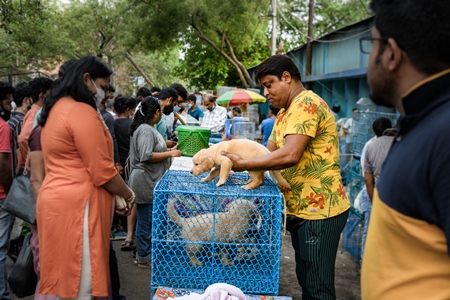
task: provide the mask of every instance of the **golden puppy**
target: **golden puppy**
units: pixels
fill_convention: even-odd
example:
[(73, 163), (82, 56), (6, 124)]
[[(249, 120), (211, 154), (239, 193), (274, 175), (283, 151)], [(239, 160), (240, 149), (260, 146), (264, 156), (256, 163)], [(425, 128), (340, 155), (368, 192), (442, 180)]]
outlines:
[[(180, 228), (182, 238), (187, 242), (186, 249), (192, 266), (201, 266), (202, 262), (197, 259), (196, 254), (201, 250), (204, 245), (200, 243), (212, 242), (214, 237), (214, 242), (219, 243), (237, 243), (245, 241), (245, 235), (252, 225), (255, 225), (258, 221), (260, 216), (256, 207), (251, 200), (237, 199), (228, 205), (225, 212), (210, 213), (198, 215), (190, 218), (184, 218), (180, 216), (174, 208), (175, 200), (169, 200), (167, 207), (167, 213), (171, 218)], [(220, 250), (220, 256), (221, 260), (224, 265), (234, 265), (228, 258), (228, 254), (224, 245)]]
[[(220, 178), (216, 185), (219, 186), (224, 185), (232, 168), (232, 163), (230, 159), (220, 154), (223, 151), (238, 155), (243, 159), (249, 159), (259, 157), (271, 152), (261, 144), (247, 139), (235, 139), (228, 141), (224, 141), (212, 146), (209, 148), (200, 150), (193, 158), (193, 165), (191, 172), (194, 176), (198, 176), (206, 172), (211, 171), (209, 175), (201, 181), (210, 181), (220, 175)], [(253, 189), (259, 186), (263, 183), (264, 175), (265, 171), (262, 170), (258, 171), (250, 171), (248, 172), (251, 178), (250, 182), (242, 187), (248, 190)], [(275, 178), (278, 185), (290, 190), (290, 185), (281, 175), (279, 171), (270, 171), (272, 178)]]

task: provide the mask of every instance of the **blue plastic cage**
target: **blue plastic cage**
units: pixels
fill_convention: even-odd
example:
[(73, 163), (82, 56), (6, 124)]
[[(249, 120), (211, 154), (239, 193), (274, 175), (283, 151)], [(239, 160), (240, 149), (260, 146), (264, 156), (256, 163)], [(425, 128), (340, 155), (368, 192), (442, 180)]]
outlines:
[[(176, 171), (168, 170), (155, 188), (152, 230), (152, 268), (151, 291), (161, 286), (183, 289), (194, 289), (203, 290), (213, 283), (222, 282), (236, 286), (246, 293), (272, 295), (278, 295), (280, 268), (282, 211), (282, 197), (275, 183), (267, 177), (261, 186), (253, 190), (244, 190), (241, 186), (251, 179), (247, 173), (231, 174), (224, 186), (216, 187), (217, 179), (211, 182), (200, 182), (205, 176), (195, 177), (186, 171)], [(177, 213), (176, 220), (181, 220), (181, 225), (171, 216)]]
[(365, 181), (362, 175), (361, 164), (360, 159), (354, 157), (350, 159), (350, 160), (347, 166), (346, 190), (350, 201), (352, 205), (354, 205), (355, 199), (359, 193), (365, 186)]
[(375, 135), (372, 129), (373, 122), (377, 119), (383, 117), (388, 119), (392, 122), (392, 127), (395, 127), (397, 122), (398, 116), (397, 114), (380, 112), (360, 111), (355, 111), (353, 121), (351, 132), (352, 130), (352, 147), (351, 151), (354, 156), (360, 156), (363, 148), (366, 143)]
[(352, 207), (348, 217), (347, 222), (344, 228), (342, 236), (342, 243), (343, 247), (346, 251), (350, 253), (357, 263), (361, 263), (361, 245), (364, 226), (364, 222), (359, 213)]

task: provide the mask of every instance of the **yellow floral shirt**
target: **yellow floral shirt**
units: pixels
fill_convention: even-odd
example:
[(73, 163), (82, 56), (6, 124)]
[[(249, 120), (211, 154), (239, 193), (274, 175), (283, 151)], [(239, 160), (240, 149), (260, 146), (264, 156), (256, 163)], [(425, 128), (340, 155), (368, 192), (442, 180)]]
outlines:
[(335, 119), (325, 101), (311, 91), (305, 90), (296, 97), (287, 110), (281, 109), (278, 114), (270, 139), (280, 148), (285, 146), (285, 136), (291, 134), (300, 134), (312, 137), (300, 161), (294, 166), (281, 171), (282, 176), (290, 183), (292, 191), (281, 190), (285, 196), (289, 215), (293, 214), (301, 218), (313, 220), (324, 219), (338, 215), (349, 209), (350, 203), (345, 192), (340, 173), (338, 136)]

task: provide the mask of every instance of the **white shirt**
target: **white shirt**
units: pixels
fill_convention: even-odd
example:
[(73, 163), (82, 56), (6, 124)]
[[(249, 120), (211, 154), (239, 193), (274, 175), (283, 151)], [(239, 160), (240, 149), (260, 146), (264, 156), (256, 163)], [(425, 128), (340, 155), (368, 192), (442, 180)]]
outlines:
[(167, 127), (170, 134), (173, 132), (174, 117), (174, 113), (173, 112), (170, 114), (165, 116), (166, 122)]
[(211, 111), (207, 110), (204, 112), (204, 116), (202, 121), (201, 126), (202, 127), (209, 129), (214, 132), (219, 132), (224, 130), (225, 123), (227, 119), (227, 110), (224, 108), (216, 104), (214, 109)]
[(352, 143), (352, 139), (353, 131), (352, 127), (353, 123), (353, 119), (352, 118), (348, 118), (350, 119), (347, 119), (344, 125), (344, 128), (352, 133), (348, 134), (346, 133), (345, 137), (346, 141), (346, 143)]

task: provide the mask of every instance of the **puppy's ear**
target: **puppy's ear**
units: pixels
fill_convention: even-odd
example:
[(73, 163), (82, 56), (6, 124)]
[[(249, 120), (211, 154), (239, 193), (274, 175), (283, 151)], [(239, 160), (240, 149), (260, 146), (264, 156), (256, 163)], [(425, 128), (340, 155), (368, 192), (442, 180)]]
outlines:
[(204, 161), (204, 165), (210, 170), (214, 167), (214, 160), (210, 157), (205, 157)]

